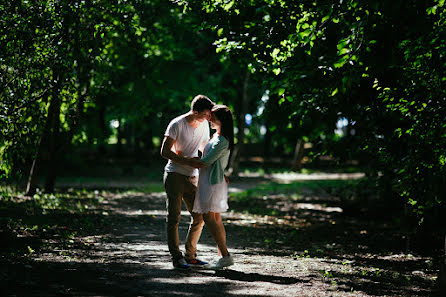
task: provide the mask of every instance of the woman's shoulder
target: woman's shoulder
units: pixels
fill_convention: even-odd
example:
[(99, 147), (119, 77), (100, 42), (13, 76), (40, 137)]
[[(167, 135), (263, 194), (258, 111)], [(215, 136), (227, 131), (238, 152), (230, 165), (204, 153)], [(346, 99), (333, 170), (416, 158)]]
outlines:
[(214, 147), (218, 147), (222, 149), (224, 148), (228, 148), (229, 146), (229, 142), (224, 136), (220, 135), (216, 136), (215, 136), (213, 140), (213, 145)]
[(220, 143), (225, 144), (230, 142), (222, 135), (216, 135), (215, 140), (213, 140), (217, 143)]

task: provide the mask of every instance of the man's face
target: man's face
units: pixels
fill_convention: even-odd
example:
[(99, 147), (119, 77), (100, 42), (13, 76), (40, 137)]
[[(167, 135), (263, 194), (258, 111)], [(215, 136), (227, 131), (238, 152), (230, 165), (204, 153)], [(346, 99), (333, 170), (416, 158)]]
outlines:
[(204, 110), (204, 111), (197, 113), (196, 119), (200, 122), (203, 122), (205, 120), (210, 121), (211, 117), (211, 113), (210, 110)]

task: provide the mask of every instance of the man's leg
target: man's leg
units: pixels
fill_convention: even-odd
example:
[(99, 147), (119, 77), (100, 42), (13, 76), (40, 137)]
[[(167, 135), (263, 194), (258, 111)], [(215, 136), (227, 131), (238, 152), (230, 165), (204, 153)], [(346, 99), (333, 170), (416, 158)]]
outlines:
[(197, 186), (198, 177), (191, 177), (186, 185), (186, 189), (183, 198), (185, 202), (186, 206), (188, 210), (191, 214), (191, 221), (186, 239), (186, 245), (185, 243), (186, 252), (185, 259), (192, 259), (196, 258), (197, 244), (201, 235), (204, 224), (203, 218), (202, 214), (198, 214), (193, 212), (193, 208)]
[(182, 258), (182, 254), (179, 248), (179, 235), (178, 228), (180, 220), (181, 214), (182, 192), (184, 185), (184, 178), (182, 178), (182, 175), (174, 173), (167, 173), (164, 179), (164, 183), (167, 196), (166, 203), (167, 210), (168, 212), (166, 220), (167, 222), (167, 239), (169, 251), (171, 255), (174, 262)]

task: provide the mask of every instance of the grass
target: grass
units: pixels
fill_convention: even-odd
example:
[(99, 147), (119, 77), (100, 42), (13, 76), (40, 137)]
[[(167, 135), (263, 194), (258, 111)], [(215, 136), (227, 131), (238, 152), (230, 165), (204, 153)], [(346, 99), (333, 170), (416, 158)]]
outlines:
[(2, 194), (0, 201), (0, 236), (2, 242), (8, 242), (3, 252), (7, 252), (11, 256), (20, 256), (30, 257), (36, 252), (45, 247), (45, 242), (50, 239), (57, 242), (63, 246), (69, 246), (74, 237), (93, 234), (98, 230), (107, 226), (105, 219), (98, 207), (102, 199), (102, 192), (97, 191), (77, 190), (53, 194), (47, 194), (39, 192), (32, 197), (27, 197), (7, 187), (1, 185), (0, 190)]

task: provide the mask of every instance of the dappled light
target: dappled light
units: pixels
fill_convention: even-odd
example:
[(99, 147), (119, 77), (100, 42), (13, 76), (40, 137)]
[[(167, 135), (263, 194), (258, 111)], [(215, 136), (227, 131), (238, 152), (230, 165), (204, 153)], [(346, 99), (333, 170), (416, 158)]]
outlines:
[[(88, 208), (80, 207), (62, 229), (47, 224), (44, 228), (52, 232), (44, 234), (39, 242), (33, 242), (32, 238), (38, 234), (43, 225), (34, 219), (40, 216), (37, 209), (27, 220), (34, 221), (35, 229), (16, 229), (30, 249), (9, 250), (9, 257), (15, 258), (17, 262), (2, 265), (1, 273), (15, 292), (36, 292), (40, 295), (64, 294), (81, 295), (98, 294), (105, 296), (114, 296), (118, 294), (161, 294), (165, 296), (174, 296), (186, 290), (192, 295), (201, 294), (215, 289), (226, 296), (277, 296), (303, 294), (310, 288), (313, 295), (323, 295), (327, 292), (335, 292), (343, 296), (371, 296), (375, 295), (400, 296), (427, 296), (433, 283), (432, 258), (401, 253), (403, 246), (384, 239), (391, 234), (399, 236), (397, 230), (384, 229), (360, 216), (345, 216), (342, 211), (342, 199), (327, 193), (324, 183), (315, 186), (299, 180), (277, 183), (277, 179), (266, 179), (257, 185), (243, 182), (242, 177), (231, 186), (238, 189), (230, 199), (231, 211), (222, 216), (227, 229), (228, 245), (237, 263), (229, 269), (221, 271), (196, 270), (189, 272), (180, 272), (172, 270), (165, 238), (165, 192), (151, 193), (134, 190), (126, 190), (115, 192), (105, 190), (84, 192), (90, 200), (81, 200)], [(209, 260), (216, 256), (217, 249), (205, 226), (198, 247), (200, 257)], [(189, 213), (183, 208), (180, 226), (180, 237), (184, 238), (190, 218)], [(88, 218), (80, 225), (70, 225), (85, 216), (99, 214), (99, 220), (92, 226)], [(62, 217), (66, 211), (57, 207), (46, 212), (46, 216), (52, 216), (61, 211)], [(75, 202), (68, 196), (61, 196), (60, 200), (69, 203)], [(255, 203), (245, 204), (246, 199)], [(23, 268), (27, 274), (22, 275)]]
[[(235, 0), (35, 1), (1, 1), (0, 16), (0, 296), (347, 296), (446, 296), (446, 128), (445, 113), (446, 1), (358, 1)], [(198, 243), (198, 260), (192, 256)], [(203, 222), (207, 223), (198, 239)]]

